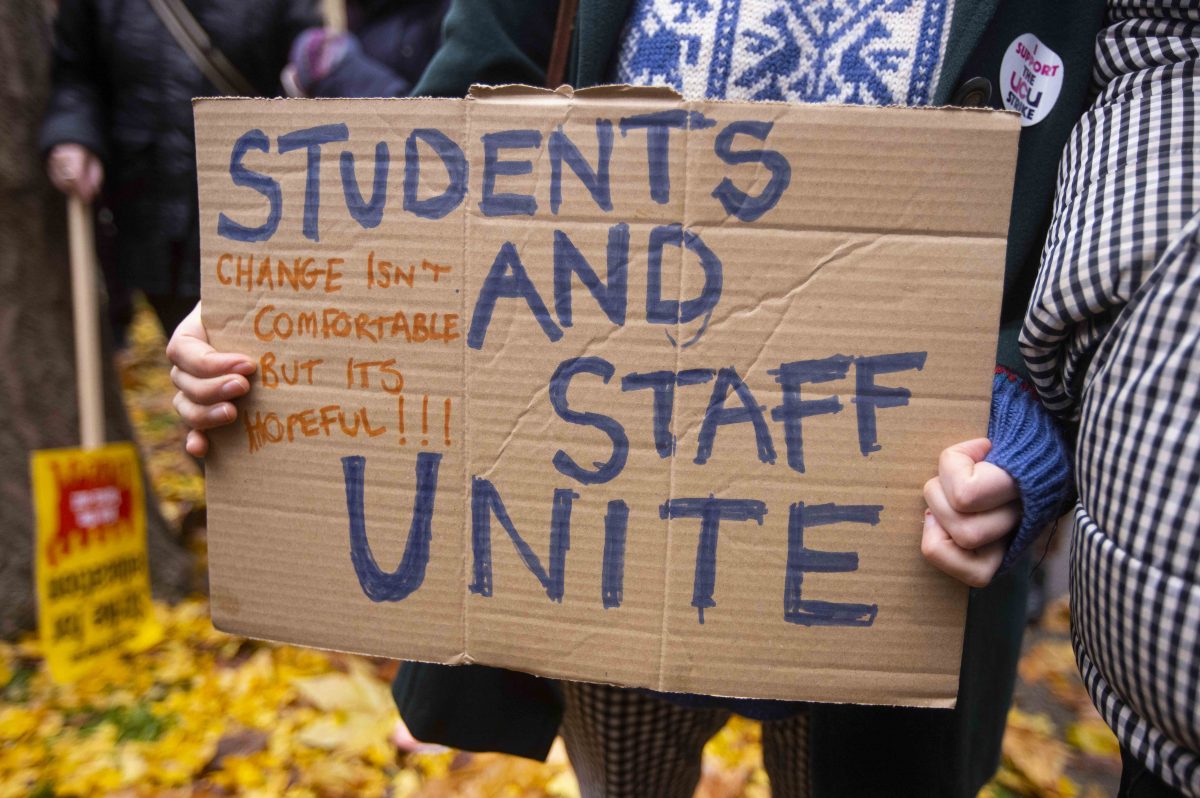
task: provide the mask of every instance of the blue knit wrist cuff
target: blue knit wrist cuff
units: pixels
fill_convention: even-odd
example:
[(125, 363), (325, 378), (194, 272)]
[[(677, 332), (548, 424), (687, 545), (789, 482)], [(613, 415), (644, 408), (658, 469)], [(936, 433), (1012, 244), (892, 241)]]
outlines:
[(998, 367), (994, 382), (988, 436), (993, 446), (985, 460), (1006, 471), (1017, 483), (1022, 504), (1022, 518), (1000, 566), (1000, 573), (1007, 571), (1045, 528), (1058, 516), (1073, 492), (1070, 455), (1063, 437), (1048, 411), (1044, 409), (1030, 388), (1011, 372)]

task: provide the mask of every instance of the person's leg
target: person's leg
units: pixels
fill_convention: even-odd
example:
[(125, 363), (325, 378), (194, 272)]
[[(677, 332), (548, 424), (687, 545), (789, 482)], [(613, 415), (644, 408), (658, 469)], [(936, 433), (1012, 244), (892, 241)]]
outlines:
[(1117, 798), (1185, 798), (1183, 793), (1169, 786), (1151, 772), (1122, 745), (1121, 749), (1122, 763), (1122, 775)]
[(162, 328), (165, 337), (169, 339), (177, 326), (191, 311), (196, 306), (197, 297), (182, 297), (174, 295), (145, 294), (147, 300), (154, 310)]
[(118, 353), (128, 348), (128, 329), (133, 319), (133, 293), (129, 288), (105, 273), (106, 305), (106, 317), (113, 337), (114, 347)]
[(809, 715), (807, 709), (794, 716), (783, 720), (767, 721), (762, 722), (762, 747), (764, 767), (769, 777), (772, 798), (809, 798)]
[(635, 690), (581, 682), (562, 682), (564, 709), (561, 731), (584, 798), (691, 798), (699, 781), (702, 747), (723, 725), (730, 715), (726, 710), (688, 709)]

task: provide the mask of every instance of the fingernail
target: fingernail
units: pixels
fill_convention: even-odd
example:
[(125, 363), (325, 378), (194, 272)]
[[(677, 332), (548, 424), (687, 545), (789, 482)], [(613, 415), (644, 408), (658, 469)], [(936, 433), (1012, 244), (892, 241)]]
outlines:
[(924, 522), (927, 526), (931, 521), (933, 516), (930, 510), (926, 509), (924, 512)]
[(233, 366), (232, 371), (233, 371), (244, 376), (248, 376), (255, 372), (255, 366), (252, 362), (246, 361), (242, 361)]
[(221, 388), (220, 394), (223, 398), (230, 399), (240, 396), (243, 392), (243, 388), (240, 382), (235, 380), (228, 380)]
[(232, 420), (233, 416), (231, 407), (227, 405), (220, 405), (211, 409), (208, 413), (210, 420), (217, 422), (227, 422)]

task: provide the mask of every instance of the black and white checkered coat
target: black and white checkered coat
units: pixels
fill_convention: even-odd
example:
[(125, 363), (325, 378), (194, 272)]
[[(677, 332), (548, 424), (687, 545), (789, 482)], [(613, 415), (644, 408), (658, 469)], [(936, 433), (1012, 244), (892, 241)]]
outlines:
[(1127, 0), (1113, 4), (1110, 23), (1098, 38), (1096, 80), (1100, 94), (1071, 137), (1061, 163), (1054, 218), (1021, 339), (1022, 351), (1045, 405), (1079, 427), (1075, 471), (1080, 497), (1075, 512), (1072, 554), (1073, 637), (1080, 670), (1096, 704), (1125, 747), (1159, 777), (1188, 796), (1200, 796), (1200, 200), (1197, 170), (1200, 145), (1200, 2)]

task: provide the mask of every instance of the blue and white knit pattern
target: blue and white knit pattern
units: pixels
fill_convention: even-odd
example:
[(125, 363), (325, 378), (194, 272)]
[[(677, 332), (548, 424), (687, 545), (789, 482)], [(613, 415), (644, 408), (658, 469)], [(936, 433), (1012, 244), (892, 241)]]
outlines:
[(927, 105), (935, 90), (955, 0), (635, 0), (622, 37), (614, 79), (625, 84), (671, 86), (690, 99), (728, 99), (890, 105)]

